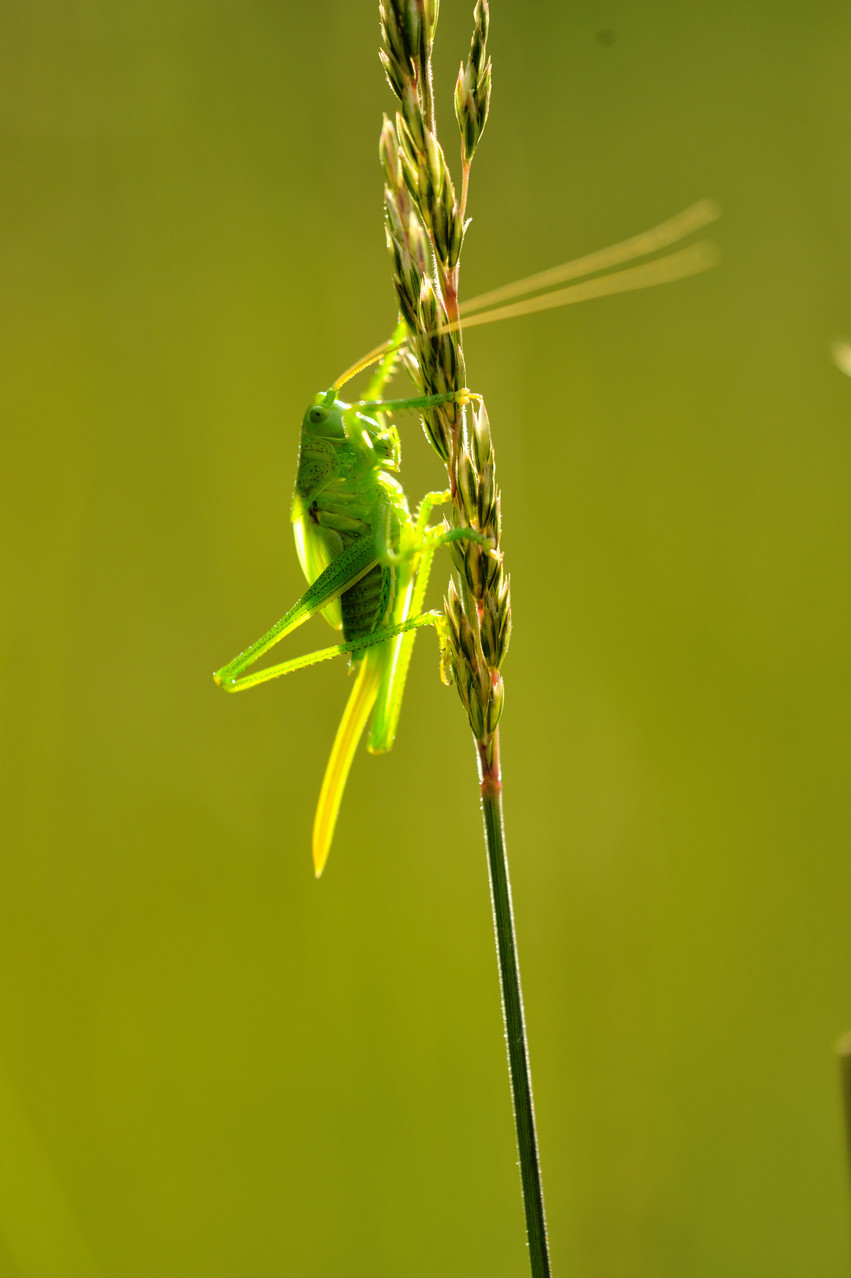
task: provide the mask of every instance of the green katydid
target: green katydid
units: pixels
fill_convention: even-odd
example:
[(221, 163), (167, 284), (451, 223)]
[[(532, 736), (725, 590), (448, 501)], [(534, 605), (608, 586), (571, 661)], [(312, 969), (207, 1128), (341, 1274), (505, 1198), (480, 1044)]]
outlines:
[[(240, 691), (327, 659), (348, 653), (356, 679), (337, 732), (320, 793), (313, 833), (313, 859), (317, 878), (324, 869), (349, 768), (371, 713), (368, 751), (379, 754), (392, 748), (416, 631), (425, 626), (436, 627), (444, 654), (442, 613), (422, 611), (433, 554), (441, 546), (462, 537), (491, 544), (474, 530), (428, 525), (433, 508), (449, 500), (448, 492), (428, 493), (413, 517), (397, 477), (401, 451), (398, 431), (383, 415), (402, 410), (422, 410), (450, 399), (462, 405), (480, 397), (463, 388), (442, 396), (382, 399), (396, 353), (404, 347), (409, 334), (401, 323), (392, 338), (360, 360), (326, 391), (317, 394), (304, 416), (292, 514), (297, 552), (309, 588), (265, 635), (214, 674), (215, 683), (227, 691)], [(712, 247), (702, 242), (643, 264), (575, 283), (568, 283), (666, 248), (718, 216), (715, 206), (705, 200), (665, 223), (625, 242), (476, 298), (461, 309), (465, 327), (681, 278), (707, 268), (715, 259)], [(318, 612), (343, 635), (344, 642), (248, 673), (248, 669), (275, 644)], [(378, 367), (364, 400), (349, 404), (336, 397), (346, 381), (376, 362)]]

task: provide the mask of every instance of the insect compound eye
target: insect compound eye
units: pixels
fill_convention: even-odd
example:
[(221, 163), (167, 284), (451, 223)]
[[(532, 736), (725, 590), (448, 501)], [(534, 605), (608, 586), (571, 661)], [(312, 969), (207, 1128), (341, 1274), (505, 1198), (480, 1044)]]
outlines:
[(313, 403), (308, 409), (303, 420), (303, 428), (315, 437), (336, 441), (345, 439), (346, 433), (343, 423), (341, 410), (344, 406), (337, 403), (320, 402)]

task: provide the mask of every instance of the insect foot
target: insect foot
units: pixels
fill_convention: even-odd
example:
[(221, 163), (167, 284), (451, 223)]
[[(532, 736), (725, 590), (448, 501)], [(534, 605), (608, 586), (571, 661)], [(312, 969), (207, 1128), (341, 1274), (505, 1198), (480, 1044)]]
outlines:
[(439, 614), (439, 620), (436, 624), (436, 629), (439, 645), (440, 661), (439, 666), (441, 682), (448, 687), (454, 683), (452, 646), (450, 641), (449, 624), (445, 614)]

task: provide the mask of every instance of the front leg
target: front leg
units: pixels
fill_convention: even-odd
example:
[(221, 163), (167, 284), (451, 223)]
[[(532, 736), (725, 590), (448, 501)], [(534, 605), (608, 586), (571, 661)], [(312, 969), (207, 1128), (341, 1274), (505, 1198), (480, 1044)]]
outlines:
[(472, 402), (482, 403), (481, 395), (466, 388), (441, 394), (386, 400), (369, 400), (359, 401), (351, 406), (359, 410), (363, 409), (375, 411), (417, 410), (436, 407), (451, 401), (462, 406)]

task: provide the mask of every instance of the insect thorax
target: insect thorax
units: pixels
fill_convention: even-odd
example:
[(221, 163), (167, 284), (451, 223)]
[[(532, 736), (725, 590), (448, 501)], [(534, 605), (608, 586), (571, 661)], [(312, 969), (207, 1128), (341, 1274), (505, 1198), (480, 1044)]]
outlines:
[[(385, 547), (396, 551), (400, 545), (403, 527), (411, 522), (402, 486), (391, 472), (400, 464), (398, 432), (357, 412), (329, 413), (323, 418), (311, 421), (309, 409), (303, 427), (292, 514), (299, 557), (308, 580), (312, 581), (353, 542), (364, 537), (375, 538), (376, 558), (381, 558)], [(363, 637), (386, 624), (396, 597), (396, 569), (392, 564), (379, 562), (340, 596), (339, 601), (323, 611), (328, 621), (342, 628), (346, 641)]]

